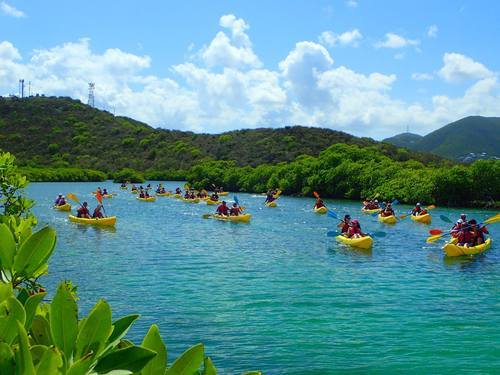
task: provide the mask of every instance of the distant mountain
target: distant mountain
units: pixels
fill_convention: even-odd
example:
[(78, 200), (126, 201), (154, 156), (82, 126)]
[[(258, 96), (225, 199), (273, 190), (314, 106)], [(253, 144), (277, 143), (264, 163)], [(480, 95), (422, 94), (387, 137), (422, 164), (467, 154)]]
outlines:
[(385, 140), (387, 142), (417, 151), (430, 152), (441, 156), (459, 160), (470, 161), (477, 159), (500, 158), (500, 117), (495, 117), (470, 116), (451, 123), (418, 139), (412, 135), (411, 136), (415, 142), (409, 142), (405, 145), (401, 144), (408, 140), (410, 134), (404, 133)]
[(383, 142), (385, 142), (390, 143), (399, 147), (405, 147), (411, 149), (415, 147), (415, 146), (423, 137), (420, 135), (415, 134), (411, 133), (401, 133), (401, 134), (388, 138), (384, 139)]

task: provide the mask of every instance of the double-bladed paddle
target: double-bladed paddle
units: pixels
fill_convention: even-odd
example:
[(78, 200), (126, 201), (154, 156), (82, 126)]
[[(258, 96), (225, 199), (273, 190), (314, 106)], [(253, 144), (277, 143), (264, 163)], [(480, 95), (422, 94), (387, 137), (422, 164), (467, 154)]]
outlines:
[[(436, 241), (444, 236), (449, 235), (451, 235), (451, 231), (445, 232), (436, 229), (431, 230), (434, 232), (440, 231), (441, 233), (428, 237), (426, 241), (429, 243), (435, 242)], [(500, 222), (500, 214), (491, 217), (485, 220), (481, 223), (477, 224), (479, 226), (490, 224), (497, 222)], [(472, 226), (468, 225), (461, 228), (462, 229), (471, 227)], [(445, 217), (447, 219), (451, 222), (451, 220)]]

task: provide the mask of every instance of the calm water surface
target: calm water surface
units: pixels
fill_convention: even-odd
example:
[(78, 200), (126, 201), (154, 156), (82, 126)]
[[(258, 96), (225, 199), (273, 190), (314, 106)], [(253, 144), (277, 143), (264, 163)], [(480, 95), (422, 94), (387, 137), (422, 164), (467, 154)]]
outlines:
[[(429, 227), (405, 220), (392, 227), (379, 224), (376, 219), (360, 213), (359, 202), (327, 201), (340, 214), (348, 213), (359, 218), (364, 231), (385, 230), (388, 236), (376, 239), (372, 252), (358, 251), (337, 244), (325, 234), (337, 224), (330, 217), (312, 214), (313, 199), (280, 197), (278, 209), (264, 208), (261, 195), (238, 194), (239, 201), (255, 216), (249, 225), (202, 219), (202, 214), (213, 211), (215, 206), (188, 204), (169, 198), (158, 198), (156, 203), (139, 202), (128, 192), (109, 182), (100, 185), (118, 193), (117, 197), (105, 201), (107, 213), (118, 216), (116, 231), (84, 226), (67, 221), (67, 214), (49, 209), (56, 194), (72, 192), (95, 205), (91, 193), (96, 187), (96, 183), (32, 183), (27, 193), (37, 201), (35, 212), (40, 222), (52, 225), (58, 232), (57, 250), (50, 262), (50, 275), (43, 280), (53, 291), (60, 280), (71, 278), (78, 285), (81, 313), (86, 314), (100, 296), (110, 301), (115, 318), (138, 311), (143, 315), (128, 335), (139, 344), (150, 324), (157, 323), (168, 347), (170, 361), (194, 343), (202, 342), (221, 373), (230, 374), (258, 368), (267, 374), (405, 373), (440, 374), (462, 372), (482, 374), (500, 372), (500, 225), (492, 225), (494, 244), (489, 252), (473, 259), (445, 260), (439, 243), (429, 245), (424, 242)], [(446, 228), (450, 226), (437, 218), (441, 213), (455, 219), (460, 211), (437, 208), (434, 213), (432, 228)], [(493, 214), (487, 211), (473, 210), (473, 216), (481, 220)], [(178, 183), (168, 183), (167, 188), (174, 189)], [(398, 207), (402, 212), (409, 207)]]

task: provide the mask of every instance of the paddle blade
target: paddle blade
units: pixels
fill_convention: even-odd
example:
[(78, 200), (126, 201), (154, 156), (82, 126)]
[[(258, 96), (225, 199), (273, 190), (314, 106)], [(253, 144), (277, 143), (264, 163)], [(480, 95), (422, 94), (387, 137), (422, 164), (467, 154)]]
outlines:
[(442, 221), (449, 223), (453, 223), (448, 217), (444, 215), (441, 215), (439, 216)]
[(438, 234), (440, 235), (436, 235), (434, 236), (428, 237), (426, 241), (429, 243), (430, 243), (434, 242), (438, 240), (443, 236), (445, 235), (443, 234)]
[(437, 229), (431, 229), (430, 231), (429, 229), (429, 234), (434, 235), (432, 236), (436, 235), (445, 233), (441, 230)]
[(489, 224), (493, 223), (498, 222), (500, 221), (500, 214), (497, 215), (492, 217), (484, 221), (483, 224)]
[(201, 216), (203, 217), (202, 218), (204, 219), (208, 219), (213, 215), (209, 214), (205, 214)]
[(237, 196), (235, 194), (234, 199), (235, 203), (239, 206), (239, 201)]
[(100, 192), (98, 190), (95, 196), (98, 202), (102, 205), (102, 200), (103, 198)]
[(429, 206), (425, 209), (430, 210), (435, 209), (437, 207), (435, 205), (431, 205)]
[(319, 194), (315, 191), (314, 190), (313, 194), (315, 198), (319, 199), (320, 198)]
[(335, 237), (339, 234), (335, 231), (331, 231), (327, 232), (327, 237)]
[(79, 203), (79, 199), (76, 197), (77, 196), (71, 193), (69, 193), (68, 192), (67, 197), (70, 199), (78, 203)]
[(338, 215), (333, 211), (332, 210), (328, 210), (327, 213), (327, 215), (335, 219), (339, 219)]
[(398, 217), (401, 219), (404, 219), (409, 215), (405, 214)]

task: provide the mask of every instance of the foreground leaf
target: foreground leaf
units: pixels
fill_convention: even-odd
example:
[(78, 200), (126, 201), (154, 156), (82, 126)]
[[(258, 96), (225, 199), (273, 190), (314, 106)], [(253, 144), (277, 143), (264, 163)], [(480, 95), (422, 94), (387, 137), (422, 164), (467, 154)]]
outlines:
[(203, 375), (217, 375), (217, 371), (210, 357), (206, 357), (204, 360), (204, 366)]
[(39, 269), (51, 255), (54, 249), (56, 241), (56, 232), (51, 228), (45, 227), (28, 238), (21, 246), (13, 264), (13, 269), (17, 275), (23, 275), (27, 277), (31, 276), (33, 272)]
[(77, 359), (93, 351), (93, 357), (96, 358), (104, 348), (104, 346), (112, 331), (111, 310), (109, 304), (103, 300), (100, 300), (95, 306), (79, 329), (79, 330), (76, 342), (75, 359)]
[(16, 321), (23, 325), (25, 324), (25, 317), (26, 319), (25, 311), (21, 303), (14, 297), (10, 297), (0, 304), (0, 340), (1, 340), (9, 344), (13, 342), (13, 341), (17, 335), (17, 326)]
[(94, 371), (100, 374), (105, 374), (114, 370), (127, 370), (133, 372), (140, 372), (147, 364), (150, 361), (156, 356), (156, 353), (148, 349), (137, 346), (133, 346), (123, 349), (119, 349), (99, 359)]
[(63, 363), (62, 355), (57, 348), (49, 348), (44, 354), (39, 363), (36, 369), (37, 375), (54, 375), (61, 374), (60, 368), (62, 367)]
[(35, 343), (48, 346), (52, 345), (52, 340), (50, 331), (50, 327), (48, 322), (43, 316), (39, 315), (34, 316), (31, 328), (32, 337)]
[(0, 343), (0, 373), (7, 375), (15, 375), (15, 360), (14, 353), (8, 344), (4, 343)]
[(165, 345), (160, 335), (157, 325), (153, 324), (150, 328), (144, 339), (142, 343), (142, 347), (149, 349), (157, 353), (156, 357), (149, 362), (144, 368), (141, 373), (143, 375), (149, 375), (164, 374), (166, 369), (167, 361), (167, 350)]
[(54, 343), (64, 354), (67, 361), (69, 361), (73, 352), (78, 331), (78, 307), (74, 297), (71, 292), (67, 287), (65, 283), (59, 284), (59, 286), (50, 307), (50, 329)]
[(204, 359), (204, 348), (203, 344), (199, 343), (190, 348), (183, 353), (180, 357), (176, 359), (172, 365), (168, 370), (167, 375), (192, 375), (196, 373), (199, 369)]
[(13, 263), (16, 250), (16, 243), (11, 231), (8, 226), (2, 223), (0, 226), (0, 263), (3, 269), (11, 269)]
[(24, 307), (26, 312), (26, 316), (25, 327), (27, 331), (29, 331), (38, 306), (43, 299), (46, 295), (48, 293), (38, 293), (29, 297), (26, 301)]
[(16, 353), (16, 369), (18, 374), (27, 375), (35, 375), (35, 371), (32, 360), (31, 354), (29, 348), (28, 337), (23, 325), (17, 321), (17, 325), (19, 349)]

